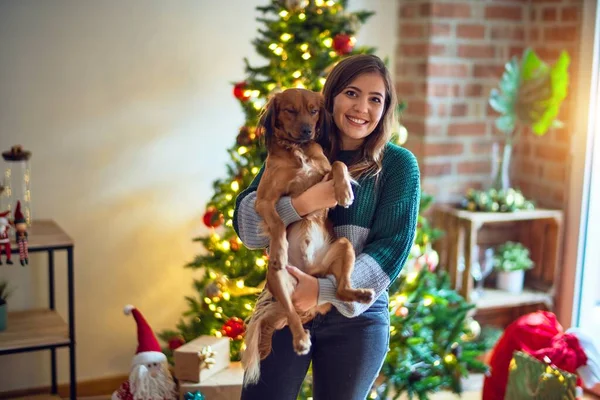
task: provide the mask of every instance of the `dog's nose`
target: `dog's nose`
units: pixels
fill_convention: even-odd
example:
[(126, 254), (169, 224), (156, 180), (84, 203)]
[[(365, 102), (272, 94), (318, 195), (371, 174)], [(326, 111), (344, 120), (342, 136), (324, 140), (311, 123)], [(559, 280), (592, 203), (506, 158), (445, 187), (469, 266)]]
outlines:
[(303, 125), (301, 129), (301, 133), (303, 137), (310, 137), (312, 133), (312, 127), (309, 125)]

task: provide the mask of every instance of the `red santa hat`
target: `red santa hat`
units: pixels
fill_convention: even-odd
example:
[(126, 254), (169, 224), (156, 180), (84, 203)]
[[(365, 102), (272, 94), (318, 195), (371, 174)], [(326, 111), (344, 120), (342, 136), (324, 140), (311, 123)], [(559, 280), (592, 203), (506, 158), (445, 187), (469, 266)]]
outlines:
[(15, 224), (20, 223), (25, 223), (26, 221), (21, 211), (21, 205), (20, 201), (18, 201), (16, 207), (14, 215), (14, 222)]
[(7, 211), (0, 213), (0, 218), (5, 218), (9, 215), (10, 211), (7, 210)]
[(151, 328), (139, 310), (131, 305), (127, 305), (124, 309), (125, 315), (133, 314), (135, 320), (137, 325), (137, 329), (138, 345), (136, 353), (132, 361), (132, 365), (138, 365), (152, 363), (159, 363), (168, 360), (162, 352), (159, 344)]

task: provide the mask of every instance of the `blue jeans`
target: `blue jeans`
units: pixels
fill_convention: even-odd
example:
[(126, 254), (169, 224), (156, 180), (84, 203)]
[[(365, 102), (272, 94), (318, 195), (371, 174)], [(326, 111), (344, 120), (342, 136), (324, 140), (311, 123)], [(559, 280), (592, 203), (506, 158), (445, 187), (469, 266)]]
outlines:
[(381, 368), (389, 346), (389, 328), (390, 324), (388, 306), (389, 296), (385, 291), (368, 310), (355, 318), (347, 318), (340, 314), (335, 307), (325, 315), (319, 315), (304, 326), (311, 334), (312, 347), (308, 355), (298, 356), (293, 350), (291, 332), (287, 326), (274, 334), (272, 353), (261, 362), (261, 374), (259, 383), (243, 388), (241, 400), (296, 400), (309, 366), (312, 360), (313, 384), (313, 400), (365, 400)]

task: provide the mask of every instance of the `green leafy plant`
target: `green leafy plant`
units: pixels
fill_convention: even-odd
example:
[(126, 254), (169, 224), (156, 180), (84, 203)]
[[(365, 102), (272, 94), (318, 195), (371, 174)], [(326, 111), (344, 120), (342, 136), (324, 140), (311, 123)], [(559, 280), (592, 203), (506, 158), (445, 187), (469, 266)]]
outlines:
[(4, 280), (0, 280), (0, 306), (7, 304), (7, 300), (10, 296), (14, 290), (14, 289), (10, 288), (8, 284), (8, 281)]
[(568, 68), (570, 63), (570, 58), (567, 52), (563, 51), (553, 65), (549, 66), (538, 57), (532, 49), (526, 49), (520, 61), (516, 56), (507, 62), (498, 88), (492, 90), (489, 99), (490, 106), (501, 115), (495, 121), (496, 128), (504, 134), (504, 149), (493, 187), (497, 189), (508, 189), (510, 185), (508, 177), (512, 148), (520, 136), (524, 128), (530, 128), (533, 133), (539, 136), (545, 135), (551, 127), (559, 127), (563, 124), (557, 119), (560, 108), (567, 95), (569, 80)]
[(500, 271), (509, 272), (514, 271), (531, 269), (534, 265), (533, 261), (529, 258), (529, 251), (523, 244), (509, 241), (498, 247), (498, 248), (494, 255), (494, 268)]

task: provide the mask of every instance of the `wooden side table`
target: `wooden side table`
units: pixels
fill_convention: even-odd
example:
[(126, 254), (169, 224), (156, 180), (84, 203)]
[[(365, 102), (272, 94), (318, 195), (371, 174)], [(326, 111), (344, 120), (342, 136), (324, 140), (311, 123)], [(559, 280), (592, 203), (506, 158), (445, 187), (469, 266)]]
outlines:
[[(69, 347), (70, 383), (70, 399), (76, 400), (75, 316), (74, 301), (74, 279), (73, 240), (52, 220), (33, 221), (28, 240), (29, 253), (40, 252), (48, 252), (49, 309), (38, 309), (8, 313), (8, 329), (0, 333), (0, 355), (46, 350), (50, 350), (51, 358), (51, 394), (57, 394), (57, 382), (56, 349), (62, 347)], [(68, 311), (68, 322), (65, 322), (55, 309), (55, 296), (54, 255), (55, 251), (65, 251), (67, 263)], [(18, 263), (18, 248), (13, 241), (12, 246), (13, 258), (17, 258), (14, 265), (4, 265), (0, 268), (22, 268)]]
[[(512, 239), (520, 242), (530, 250), (530, 255), (535, 264), (534, 268), (526, 272), (526, 282), (528, 287), (547, 294), (542, 300), (538, 293), (525, 291), (521, 301), (515, 298), (511, 299), (515, 306), (534, 301), (552, 302), (554, 294), (554, 286), (558, 271), (561, 240), (562, 236), (563, 214), (560, 210), (539, 209), (506, 213), (482, 212), (473, 212), (460, 209), (452, 205), (438, 205), (434, 210), (434, 224), (445, 231), (445, 236), (437, 243), (436, 247), (440, 254), (440, 265), (448, 270), (452, 284), (465, 299), (470, 300), (472, 287), (471, 268), (473, 261), (474, 248), (478, 243), (478, 236), (485, 225), (504, 223), (514, 223), (515, 226)], [(490, 296), (488, 300), (499, 304), (486, 304), (484, 300), (479, 306), (500, 306), (502, 302), (506, 302), (506, 296)], [(464, 264), (459, 261), (464, 260)]]

